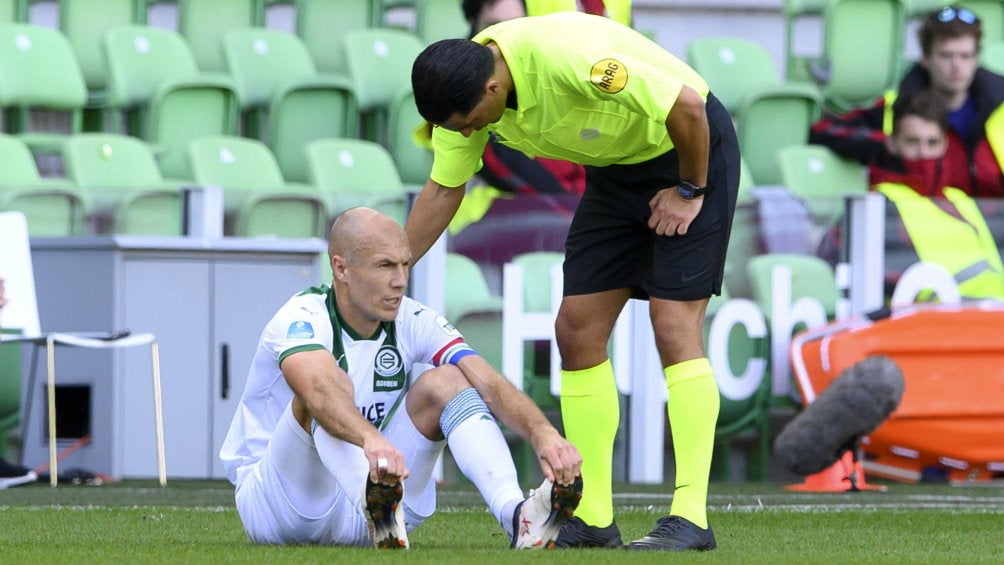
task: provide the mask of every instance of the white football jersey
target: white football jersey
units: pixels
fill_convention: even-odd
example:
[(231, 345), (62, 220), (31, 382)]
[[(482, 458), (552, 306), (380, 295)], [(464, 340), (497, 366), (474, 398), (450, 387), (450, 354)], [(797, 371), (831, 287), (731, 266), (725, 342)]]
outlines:
[(440, 314), (407, 297), (403, 297), (396, 320), (381, 324), (373, 336), (361, 336), (345, 325), (335, 307), (334, 292), (328, 285), (308, 289), (294, 296), (274, 315), (262, 332), (240, 403), (220, 452), (220, 458), (231, 482), (236, 484), (250, 465), (261, 458), (282, 412), (293, 398), (293, 393), (280, 369), (280, 362), (287, 356), (300, 351), (324, 349), (332, 353), (354, 383), (356, 405), (365, 418), (380, 428), (401, 403), (408, 386), (413, 366), (417, 364), (438, 365), (455, 362), (472, 351), (458, 331)]

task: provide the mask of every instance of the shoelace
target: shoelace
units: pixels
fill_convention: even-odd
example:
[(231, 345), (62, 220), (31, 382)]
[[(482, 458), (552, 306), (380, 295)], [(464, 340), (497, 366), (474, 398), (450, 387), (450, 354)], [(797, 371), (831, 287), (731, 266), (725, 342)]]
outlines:
[(649, 535), (655, 537), (670, 537), (670, 535), (684, 528), (686, 524), (679, 517), (673, 516), (661, 518), (657, 521), (657, 525)]

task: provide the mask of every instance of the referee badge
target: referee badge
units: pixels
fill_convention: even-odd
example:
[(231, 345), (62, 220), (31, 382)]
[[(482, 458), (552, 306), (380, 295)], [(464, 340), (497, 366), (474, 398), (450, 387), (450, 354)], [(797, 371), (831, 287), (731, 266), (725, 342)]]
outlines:
[(593, 65), (590, 72), (590, 82), (601, 91), (609, 94), (613, 94), (621, 91), (625, 86), (628, 79), (628, 73), (626, 67), (620, 62), (615, 59), (609, 58), (600, 61)]

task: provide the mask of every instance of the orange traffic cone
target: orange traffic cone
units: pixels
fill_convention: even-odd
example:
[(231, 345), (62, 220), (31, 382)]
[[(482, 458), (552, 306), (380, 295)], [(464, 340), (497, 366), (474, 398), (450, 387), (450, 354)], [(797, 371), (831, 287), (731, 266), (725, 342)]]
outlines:
[(789, 490), (812, 492), (841, 492), (869, 490), (874, 491), (884, 491), (888, 489), (883, 486), (867, 486), (861, 462), (855, 460), (851, 451), (847, 451), (837, 462), (820, 472), (807, 476), (804, 483), (784, 486)]

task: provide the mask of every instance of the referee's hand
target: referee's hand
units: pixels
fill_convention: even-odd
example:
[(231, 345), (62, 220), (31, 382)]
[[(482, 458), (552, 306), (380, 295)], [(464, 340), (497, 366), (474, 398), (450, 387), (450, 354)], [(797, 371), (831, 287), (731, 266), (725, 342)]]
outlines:
[(676, 186), (659, 191), (649, 202), (651, 214), (647, 225), (658, 235), (663, 236), (685, 235), (691, 223), (700, 211), (703, 203), (703, 196), (688, 200), (681, 197), (678, 192)]

